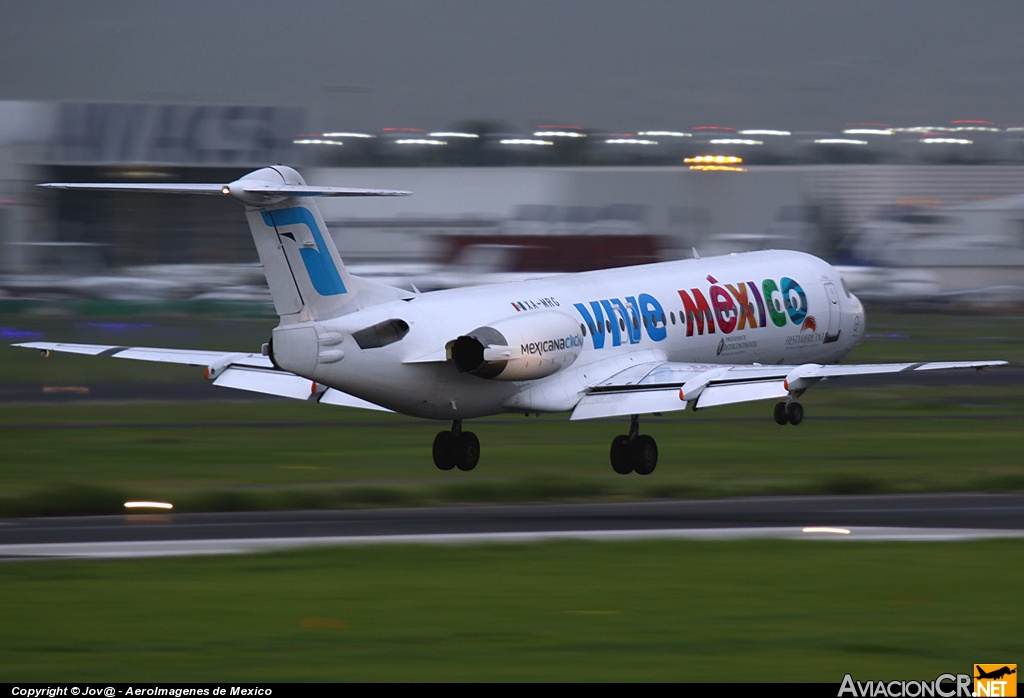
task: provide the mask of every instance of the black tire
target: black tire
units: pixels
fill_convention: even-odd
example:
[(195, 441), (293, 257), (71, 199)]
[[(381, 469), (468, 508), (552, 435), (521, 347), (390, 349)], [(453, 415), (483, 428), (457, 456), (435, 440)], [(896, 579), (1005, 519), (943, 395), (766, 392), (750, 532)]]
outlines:
[(787, 413), (787, 406), (785, 402), (778, 402), (774, 408), (774, 420), (779, 425), (785, 425), (790, 421)]
[(455, 465), (454, 453), (455, 435), (449, 431), (442, 431), (437, 434), (434, 440), (432, 452), (434, 462), (437, 468), (443, 471), (451, 470)]
[(648, 475), (652, 473), (656, 467), (658, 458), (658, 450), (656, 442), (650, 435), (638, 435), (634, 440), (630, 448), (631, 463), (635, 472), (640, 475)]
[(787, 414), (789, 423), (795, 426), (800, 424), (804, 417), (804, 411), (802, 405), (798, 402), (793, 401), (787, 406)]
[(476, 435), (471, 432), (463, 432), (455, 438), (454, 451), (454, 462), (460, 471), (470, 471), (474, 469), (478, 463), (480, 454), (480, 444)]
[(633, 469), (631, 461), (629, 440), (627, 435), (621, 435), (614, 438), (611, 445), (610, 454), (610, 458), (613, 469), (617, 474), (624, 475), (631, 473)]

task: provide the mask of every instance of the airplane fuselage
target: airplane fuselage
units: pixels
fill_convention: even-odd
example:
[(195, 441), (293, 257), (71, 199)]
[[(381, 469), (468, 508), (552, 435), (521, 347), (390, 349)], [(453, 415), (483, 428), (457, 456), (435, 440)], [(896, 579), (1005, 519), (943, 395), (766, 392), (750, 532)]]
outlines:
[[(865, 316), (861, 302), (847, 291), (837, 270), (812, 255), (790, 251), (765, 251), (620, 268), (497, 285), (439, 291), (376, 305), (329, 320), (281, 325), (274, 333), (275, 358), (281, 367), (323, 384), (411, 416), (450, 420), (508, 412), (550, 412), (571, 410), (592, 380), (587, 371), (607, 374), (611, 368), (656, 360), (705, 364), (832, 364), (848, 353), (864, 334)], [(456, 340), (467, 335), (483, 338), (478, 342), (495, 369), (471, 372), (452, 358)], [(509, 346), (502, 357), (485, 347), (494, 327)], [(366, 341), (366, 330), (375, 326), (400, 329), (400, 337), (387, 328), (388, 339)], [(491, 375), (507, 363), (503, 375)]]

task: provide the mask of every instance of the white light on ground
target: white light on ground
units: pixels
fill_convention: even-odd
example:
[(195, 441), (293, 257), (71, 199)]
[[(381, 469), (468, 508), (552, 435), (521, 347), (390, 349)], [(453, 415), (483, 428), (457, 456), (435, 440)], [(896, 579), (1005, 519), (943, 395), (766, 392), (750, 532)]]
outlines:
[(533, 145), (548, 146), (553, 145), (553, 142), (549, 141), (529, 139), (505, 139), (500, 141), (501, 144), (512, 145)]
[(752, 130), (744, 130), (737, 132), (741, 135), (782, 136), (790, 136), (791, 132), (787, 131), (759, 129), (754, 129)]
[(130, 509), (144, 509), (148, 508), (155, 509), (173, 509), (173, 504), (165, 502), (143, 501), (130, 501), (124, 503), (124, 507)]
[(826, 139), (818, 139), (813, 142), (817, 144), (836, 144), (859, 145), (868, 145), (867, 141), (851, 139), (828, 138)]
[(567, 131), (538, 131), (533, 134), (534, 136), (541, 137), (558, 137), (581, 138), (586, 137), (586, 135), (582, 133)]
[(740, 139), (725, 138), (721, 139), (711, 139), (708, 143), (715, 144), (724, 144), (747, 145), (763, 145), (762, 141), (746, 139)]
[(692, 137), (691, 133), (671, 131), (642, 131), (637, 134), (641, 136), (658, 137)]
[(346, 137), (353, 138), (375, 138), (376, 136), (369, 134), (353, 132), (331, 132), (329, 133), (324, 133), (323, 136), (329, 138), (342, 138)]
[(926, 138), (920, 139), (920, 143), (933, 144), (962, 144), (966, 145), (974, 142), (967, 139), (953, 138)]
[(292, 143), (304, 145), (308, 144), (327, 145), (335, 145), (339, 146), (344, 145), (342, 141), (327, 139), (295, 139)]
[(853, 135), (893, 135), (893, 129), (852, 128), (851, 129), (847, 129), (843, 131), (844, 134)]
[(428, 134), (430, 137), (441, 138), (447, 137), (454, 138), (479, 138), (478, 134), (458, 132), (436, 132)]
[(436, 146), (447, 145), (446, 141), (427, 139), (399, 139), (394, 141), (394, 143), (404, 145), (427, 145)]
[(623, 138), (619, 138), (617, 139), (609, 139), (605, 140), (605, 143), (612, 144), (628, 144), (651, 145), (656, 145), (657, 141), (643, 139)]
[(844, 535), (848, 535), (852, 532), (849, 529), (832, 527), (804, 527), (801, 532), (808, 533), (826, 533)]

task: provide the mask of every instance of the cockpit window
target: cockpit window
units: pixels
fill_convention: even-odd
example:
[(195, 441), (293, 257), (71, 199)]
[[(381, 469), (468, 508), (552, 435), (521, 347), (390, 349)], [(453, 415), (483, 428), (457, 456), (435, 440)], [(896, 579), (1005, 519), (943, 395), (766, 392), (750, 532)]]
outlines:
[(361, 349), (365, 349), (382, 347), (401, 340), (410, 330), (408, 323), (400, 319), (390, 319), (352, 333), (353, 338)]

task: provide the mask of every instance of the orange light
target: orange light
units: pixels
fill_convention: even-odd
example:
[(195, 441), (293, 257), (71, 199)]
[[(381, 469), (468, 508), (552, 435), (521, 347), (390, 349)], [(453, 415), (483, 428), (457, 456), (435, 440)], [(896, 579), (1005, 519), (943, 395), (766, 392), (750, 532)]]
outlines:
[(691, 165), (689, 169), (691, 170), (706, 171), (718, 171), (741, 172), (747, 172), (746, 168), (724, 165)]
[(701, 155), (690, 158), (685, 158), (683, 163), (690, 164), (740, 164), (743, 162), (742, 158), (734, 156), (710, 155)]

